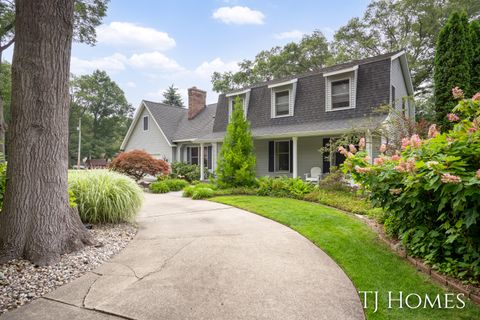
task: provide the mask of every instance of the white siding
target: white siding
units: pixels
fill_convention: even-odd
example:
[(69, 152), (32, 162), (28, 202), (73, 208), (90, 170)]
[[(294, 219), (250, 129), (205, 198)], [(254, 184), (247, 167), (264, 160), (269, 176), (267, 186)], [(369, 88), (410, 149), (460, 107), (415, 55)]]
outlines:
[[(399, 59), (398, 58), (392, 61), (391, 70), (391, 85), (395, 87), (395, 107), (398, 111), (402, 111), (402, 97), (408, 97), (408, 93), (405, 81), (401, 67)], [(405, 101), (406, 109), (412, 102)], [(409, 114), (408, 115), (412, 116), (412, 110), (408, 110)]]
[(274, 173), (268, 172), (268, 140), (255, 140), (254, 143), (255, 152), (256, 156), (256, 173), (257, 177), (271, 175)]
[(322, 157), (321, 153), (319, 151), (322, 147), (322, 141), (323, 137), (317, 137), (302, 137), (298, 138), (298, 176), (303, 179), (305, 178), (305, 173), (310, 173), (310, 169), (313, 167), (318, 167), (322, 168), (323, 164)]
[[(152, 117), (145, 108), (139, 118), (125, 147), (125, 151), (137, 149), (145, 150), (147, 152), (160, 159), (166, 158), (168, 161), (172, 161), (173, 157), (172, 150), (165, 138), (154, 122)], [(143, 131), (143, 117), (149, 115), (149, 131)]]

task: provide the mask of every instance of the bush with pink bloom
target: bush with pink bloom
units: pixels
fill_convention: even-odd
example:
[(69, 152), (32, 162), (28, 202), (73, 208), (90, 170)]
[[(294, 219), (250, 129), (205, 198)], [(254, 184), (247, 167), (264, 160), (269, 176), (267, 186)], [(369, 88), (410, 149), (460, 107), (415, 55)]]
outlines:
[[(385, 229), (387, 233), (402, 240), (409, 254), (421, 257), (436, 269), (469, 281), (480, 282), (480, 200), (480, 116), (480, 95), (474, 98), (459, 100), (458, 104), (448, 116), (449, 121), (456, 123), (451, 131), (440, 133), (434, 124), (429, 129), (428, 139), (422, 140), (417, 134), (402, 140), (401, 151), (396, 151), (392, 157), (380, 156), (370, 164), (366, 151), (360, 150), (352, 157), (346, 160), (343, 169), (346, 173), (350, 173), (354, 180), (366, 189), (374, 206), (383, 208), (388, 217), (385, 222)], [(456, 87), (453, 92), (457, 99), (463, 99), (463, 92)]]
[(454, 98), (458, 100), (463, 99), (464, 99), (464, 94), (463, 90), (458, 87), (454, 87), (452, 90), (452, 94)]
[(352, 144), (350, 144), (349, 147), (349, 151), (353, 154), (355, 154), (357, 151), (356, 147)]
[(379, 151), (382, 153), (385, 153), (387, 149), (387, 146), (385, 144), (381, 144), (380, 149), (379, 147)]
[(363, 138), (360, 138), (359, 143), (359, 148), (360, 150), (364, 150), (366, 146), (366, 143), (365, 138), (361, 137)]
[(473, 101), (479, 101), (480, 99), (480, 92), (477, 92), (472, 98)]

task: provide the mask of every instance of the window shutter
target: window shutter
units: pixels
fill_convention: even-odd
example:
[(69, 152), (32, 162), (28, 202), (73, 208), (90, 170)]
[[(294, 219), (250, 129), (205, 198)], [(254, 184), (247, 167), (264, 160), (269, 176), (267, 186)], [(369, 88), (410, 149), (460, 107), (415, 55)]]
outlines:
[(289, 142), (289, 155), (290, 159), (289, 168), (290, 173), (294, 172), (293, 171), (293, 142), (291, 139)]
[(275, 171), (274, 158), (274, 141), (269, 141), (268, 144), (268, 150), (269, 154), (268, 159), (268, 172), (273, 172)]

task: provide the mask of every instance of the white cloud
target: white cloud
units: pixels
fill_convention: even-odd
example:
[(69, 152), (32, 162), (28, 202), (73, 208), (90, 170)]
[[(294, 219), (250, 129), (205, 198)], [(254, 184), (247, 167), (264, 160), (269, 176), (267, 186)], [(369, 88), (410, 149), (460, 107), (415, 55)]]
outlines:
[(227, 62), (223, 62), (220, 58), (216, 58), (211, 61), (204, 62), (197, 67), (194, 71), (197, 75), (201, 77), (210, 79), (211, 75), (216, 71), (219, 72), (234, 71), (232, 72), (238, 71), (239, 67), (236, 61)]
[(278, 39), (300, 39), (303, 35), (304, 33), (298, 30), (292, 30), (290, 31), (282, 32), (274, 35), (275, 38)]
[(263, 24), (265, 16), (262, 12), (245, 7), (239, 6), (232, 7), (221, 7), (213, 12), (213, 18), (221, 21), (227, 24), (240, 24), (238, 25), (247, 24)]
[(97, 69), (104, 70), (110, 73), (116, 73), (125, 70), (125, 63), (127, 62), (127, 58), (123, 55), (119, 53), (116, 53), (110, 56), (99, 58), (95, 58), (90, 60), (82, 59), (75, 57), (71, 57), (71, 72), (74, 74), (83, 74), (90, 73)]
[(97, 28), (97, 39), (99, 43), (132, 47), (163, 51), (175, 47), (176, 44), (174, 39), (170, 37), (167, 33), (148, 27), (144, 27), (128, 22), (112, 22), (107, 25), (102, 25)]
[(138, 68), (146, 68), (159, 70), (166, 71), (182, 71), (185, 69), (179, 65), (175, 60), (169, 58), (163, 54), (157, 51), (152, 52), (138, 54), (134, 54), (128, 59), (128, 63), (132, 66)]
[(137, 87), (136, 83), (132, 81), (128, 81), (126, 84), (127, 87), (131, 88), (135, 88)]

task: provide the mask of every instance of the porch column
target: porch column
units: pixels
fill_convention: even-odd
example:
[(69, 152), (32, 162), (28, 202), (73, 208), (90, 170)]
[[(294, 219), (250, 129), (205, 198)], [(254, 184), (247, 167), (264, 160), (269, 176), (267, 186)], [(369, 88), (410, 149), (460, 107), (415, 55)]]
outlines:
[(366, 145), (366, 150), (367, 154), (370, 158), (370, 163), (373, 163), (373, 149), (372, 136), (370, 130), (367, 130), (365, 135)]
[(176, 156), (176, 160), (177, 162), (181, 162), (182, 161), (181, 158), (181, 150), (182, 146), (181, 144), (177, 144)]
[(293, 147), (292, 146), (293, 156), (293, 161), (292, 166), (293, 164), (292, 176), (293, 178), (297, 178), (298, 174), (298, 162), (297, 151), (297, 147), (298, 137), (292, 137)]
[(217, 151), (217, 144), (216, 142), (212, 142), (212, 172), (214, 175), (216, 167)]
[(203, 181), (205, 177), (204, 176), (204, 143), (201, 143), (200, 146), (200, 181)]

